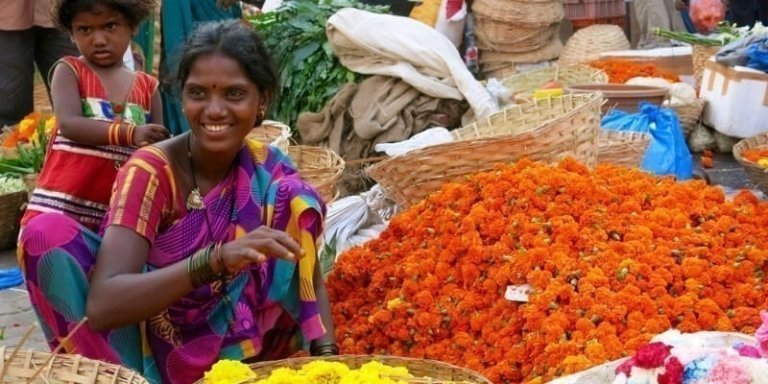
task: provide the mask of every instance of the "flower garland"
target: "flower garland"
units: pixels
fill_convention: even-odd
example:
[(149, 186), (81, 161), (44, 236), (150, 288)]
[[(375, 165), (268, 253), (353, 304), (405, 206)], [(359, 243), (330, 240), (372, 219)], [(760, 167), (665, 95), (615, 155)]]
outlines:
[[(342, 254), (327, 281), (338, 339), (343, 353), (384, 354), (437, 359), (479, 371), (494, 382), (542, 382), (632, 354), (654, 336), (673, 327), (687, 333), (705, 330), (754, 332), (760, 322), (758, 310), (766, 305), (768, 290), (762, 289), (768, 253), (768, 206), (746, 191), (727, 203), (723, 191), (698, 180), (679, 184), (669, 178), (657, 178), (641, 171), (602, 165), (593, 171), (569, 159), (554, 167), (525, 160), (468, 178), (464, 183), (447, 185), (420, 204), (396, 216), (380, 238)], [(509, 286), (529, 287), (528, 300), (508, 301), (504, 296)]]
[(604, 71), (609, 77), (609, 82), (612, 83), (624, 84), (631, 79), (639, 77), (643, 77), (662, 78), (670, 81), (676, 83), (681, 81), (679, 77), (673, 73), (659, 69), (653, 64), (636, 62), (628, 60), (616, 59), (606, 59), (592, 62), (588, 65)]

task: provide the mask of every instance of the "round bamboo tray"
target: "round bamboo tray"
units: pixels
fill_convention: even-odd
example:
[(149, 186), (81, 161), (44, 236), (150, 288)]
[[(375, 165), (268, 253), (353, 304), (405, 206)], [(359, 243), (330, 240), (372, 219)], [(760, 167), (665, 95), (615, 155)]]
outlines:
[(651, 135), (641, 132), (602, 130), (599, 136), (598, 151), (598, 156), (597, 160), (599, 164), (610, 164), (632, 168), (639, 167), (651, 140)]
[(559, 1), (537, 2), (523, 2), (511, 0), (475, 0), (471, 7), (472, 13), (479, 16), (495, 20), (520, 26), (533, 27), (547, 27), (563, 20), (565, 13), (563, 4)]
[(338, 191), (336, 184), (340, 178), (345, 167), (345, 163), (343, 159), (331, 149), (323, 147), (305, 146), (290, 146), (287, 151), (288, 155), (292, 158), (303, 180), (315, 188), (327, 204), (333, 201), (338, 197)]
[(497, 163), (510, 163), (526, 157), (534, 161), (556, 162), (570, 156), (590, 167), (595, 167), (597, 159), (599, 124), (603, 100), (600, 94), (570, 95), (510, 107), (487, 118), (452, 132), (455, 141), (420, 149), (379, 162), (368, 169), (368, 174), (382, 186), (391, 198), (404, 208), (417, 203), (439, 189), (443, 184), (462, 180), (466, 176), (474, 173), (492, 170)]
[(631, 47), (629, 41), (621, 28), (615, 25), (593, 25), (578, 31), (570, 38), (565, 46), (559, 59), (559, 64), (563, 66), (587, 63), (599, 59), (601, 54), (605, 52), (629, 50)]
[(686, 137), (697, 127), (700, 121), (702, 113), (707, 100), (699, 98), (694, 103), (674, 105), (670, 106), (677, 113), (681, 126)]
[(17, 239), (20, 227), (20, 222), (23, 211), (24, 204), (27, 202), (28, 192), (25, 190), (4, 195), (0, 195), (0, 250), (5, 250), (14, 248), (17, 243)]
[(539, 89), (548, 82), (553, 81), (557, 81), (564, 88), (574, 85), (593, 84), (608, 84), (608, 77), (606, 73), (602, 71), (588, 66), (577, 65), (573, 66), (562, 67), (554, 66), (511, 76), (501, 82), (513, 93), (518, 97), (529, 99), (533, 97), (533, 92)]
[(692, 47), (692, 57), (695, 81), (696, 87), (696, 91), (699, 92), (706, 62), (722, 48), (721, 46), (706, 46), (694, 44)]
[(759, 147), (768, 147), (768, 133), (764, 133), (739, 141), (733, 148), (733, 154), (735, 159), (744, 166), (747, 175), (759, 190), (768, 195), (768, 170), (748, 160), (743, 157), (743, 152), (752, 149)]
[(268, 120), (264, 120), (260, 126), (253, 128), (247, 136), (247, 138), (255, 140), (267, 145), (275, 146), (284, 152), (288, 149), (291, 136), (291, 129), (286, 125), (279, 122)]
[(502, 52), (490, 50), (481, 51), (479, 57), (479, 61), (481, 65), (486, 65), (501, 64), (506, 65), (526, 63), (538, 63), (555, 59), (559, 56), (563, 48), (562, 43), (558, 37), (554, 37), (543, 47), (537, 50), (529, 52), (519, 53)]
[(124, 367), (95, 360), (88, 359), (78, 355), (66, 355), (35, 351), (26, 351), (10, 350), (3, 346), (0, 350), (4, 357), (0, 367), (0, 381), (10, 384), (32, 383), (36, 384), (45, 383), (68, 384), (148, 384), (148, 381), (137, 373)]
[[(439, 361), (390, 356), (344, 355), (339, 356), (295, 358), (269, 362), (256, 363), (249, 366), (259, 378), (267, 377), (274, 370), (278, 368), (284, 368), (299, 369), (308, 363), (318, 360), (343, 363), (353, 369), (360, 368), (363, 364), (373, 361), (377, 361), (390, 366), (407, 368), (412, 375), (419, 378), (414, 380), (402, 379), (402, 382), (446, 384), (450, 383), (463, 384), (491, 384), (491, 382), (480, 374), (470, 370)], [(202, 384), (202, 380), (197, 383)]]
[(478, 15), (474, 19), (474, 31), (478, 48), (482, 50), (491, 50), (504, 52), (521, 53), (533, 51), (543, 48), (559, 33), (559, 24), (555, 24), (545, 27), (529, 27), (519, 26), (483, 17)]

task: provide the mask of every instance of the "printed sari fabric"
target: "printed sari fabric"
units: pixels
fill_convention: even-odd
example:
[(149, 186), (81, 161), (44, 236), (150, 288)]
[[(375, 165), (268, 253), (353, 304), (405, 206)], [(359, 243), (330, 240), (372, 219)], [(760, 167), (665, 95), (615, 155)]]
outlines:
[[(88, 145), (71, 140), (60, 133), (56, 126), (49, 146), (45, 161), (22, 222), (24, 225), (37, 214), (53, 212), (62, 213), (71, 217), (92, 230), (97, 230), (102, 222), (107, 210), (112, 186), (120, 166), (125, 163), (134, 151), (134, 147)], [(122, 115), (125, 121), (140, 125), (147, 124), (153, 96), (157, 89), (158, 83), (156, 79), (142, 72), (136, 72), (135, 80), (126, 100), (110, 101), (100, 80), (93, 70), (81, 59), (73, 57), (64, 57), (58, 64), (68, 66), (77, 78), (84, 117), (100, 121), (111, 122), (118, 116)]]
[[(314, 340), (326, 333), (319, 316), (312, 279), (316, 261), (316, 241), (321, 232), (325, 208), (316, 192), (300, 180), (289, 159), (279, 150), (249, 141), (236, 158), (236, 165), (227, 177), (203, 198), (207, 209), (187, 211), (183, 208), (185, 197), (178, 195), (170, 162), (161, 150), (151, 147), (140, 149), (121, 170), (116, 182), (105, 226), (118, 225), (132, 229), (151, 243), (146, 268), (149, 272), (182, 261), (211, 242), (232, 240), (263, 225), (286, 231), (301, 244), (306, 253), (298, 262), (273, 260), (241, 272), (223, 284), (219, 282), (199, 288), (157, 315), (140, 324), (102, 333), (93, 332), (86, 326), (77, 331), (64, 347), (66, 351), (125, 365), (140, 372), (152, 382), (192, 383), (220, 358), (268, 360), (287, 357), (301, 346), (302, 340)], [(42, 214), (30, 221), (21, 234), (20, 257), (29, 288), (31, 300), (51, 347), (56, 347), (84, 316), (90, 275), (102, 238), (70, 218), (59, 214)], [(206, 213), (210, 222), (210, 233), (206, 222)]]

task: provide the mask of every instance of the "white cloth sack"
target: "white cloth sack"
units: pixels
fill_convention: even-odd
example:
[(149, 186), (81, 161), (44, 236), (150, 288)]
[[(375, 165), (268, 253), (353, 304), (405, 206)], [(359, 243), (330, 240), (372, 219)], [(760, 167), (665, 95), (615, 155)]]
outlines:
[(431, 128), (419, 133), (404, 141), (393, 143), (380, 143), (375, 145), (374, 149), (378, 152), (384, 152), (389, 156), (396, 156), (404, 154), (416, 149), (445, 143), (453, 141), (453, 137), (447, 129), (440, 127), (436, 128)]
[(476, 80), (467, 68), (458, 51), (451, 41), (441, 33), (417, 20), (405, 17), (373, 13), (351, 8), (346, 8), (339, 11), (327, 21), (326, 32), (334, 53), (343, 65), (352, 71), (363, 74), (392, 76), (403, 80), (421, 92), (432, 97), (458, 100), (467, 99), (476, 118), (485, 118), (500, 108), (480, 82)]
[(388, 220), (397, 213), (397, 208), (393, 202), (387, 198), (382, 188), (377, 184), (371, 190), (360, 195), (347, 197), (334, 202), (329, 205), (325, 224), (324, 241), (328, 242), (335, 241), (336, 257), (351, 247), (362, 244), (377, 237), (386, 229)]

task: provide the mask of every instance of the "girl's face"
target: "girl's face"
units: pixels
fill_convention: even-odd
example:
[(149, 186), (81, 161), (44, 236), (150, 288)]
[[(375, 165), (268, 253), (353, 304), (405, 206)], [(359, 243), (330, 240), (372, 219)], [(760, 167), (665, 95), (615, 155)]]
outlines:
[(244, 139), (255, 125), (261, 112), (268, 104), (268, 95), (260, 91), (258, 87), (245, 73), (238, 61), (219, 53), (213, 53), (198, 57), (191, 66), (188, 77), (183, 86), (182, 102), (185, 115), (198, 145), (208, 153), (230, 153), (239, 149)]
[(95, 4), (89, 11), (77, 13), (72, 19), (72, 37), (80, 52), (91, 64), (101, 67), (110, 67), (118, 65), (122, 65), (123, 57), (130, 44), (134, 30), (125, 16), (120, 12), (103, 4)]

